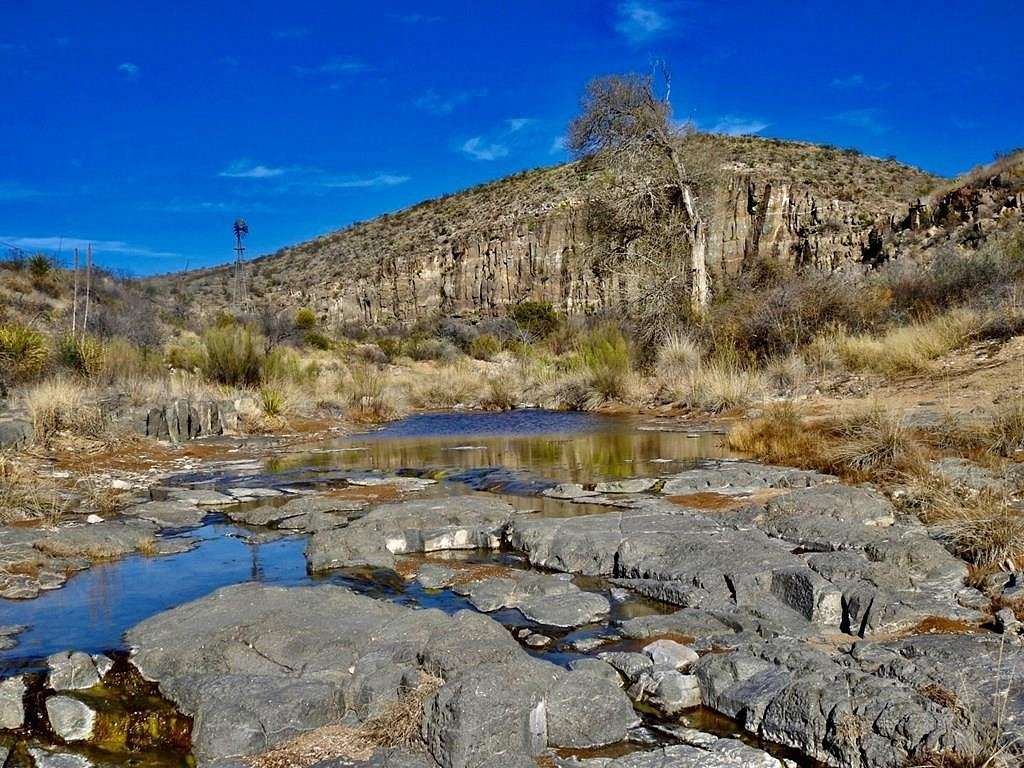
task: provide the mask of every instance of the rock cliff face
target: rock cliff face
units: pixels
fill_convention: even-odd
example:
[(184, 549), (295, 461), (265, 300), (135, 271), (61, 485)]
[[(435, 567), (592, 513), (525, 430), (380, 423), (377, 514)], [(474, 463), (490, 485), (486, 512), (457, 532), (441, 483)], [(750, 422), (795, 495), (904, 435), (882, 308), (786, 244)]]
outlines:
[[(268, 302), (277, 307), (311, 306), (326, 322), (408, 322), (438, 311), (448, 315), (488, 315), (502, 313), (507, 305), (527, 299), (545, 300), (571, 315), (606, 306), (637, 290), (636, 275), (599, 268), (590, 257), (596, 239), (582, 191), (582, 169), (569, 165), (522, 174), (336, 232), (252, 262), (249, 268), (250, 297), (256, 303)], [(709, 268), (714, 286), (741, 272), (746, 264), (764, 258), (829, 270), (859, 268), (878, 247), (876, 225), (888, 227), (894, 209), (939, 183), (935, 177), (900, 164), (815, 145), (746, 138), (703, 136), (687, 140), (686, 153), (717, 152), (723, 166), (715, 187), (698, 191), (709, 212)], [(214, 310), (228, 301), (230, 272), (222, 268), (169, 277), (183, 299)]]

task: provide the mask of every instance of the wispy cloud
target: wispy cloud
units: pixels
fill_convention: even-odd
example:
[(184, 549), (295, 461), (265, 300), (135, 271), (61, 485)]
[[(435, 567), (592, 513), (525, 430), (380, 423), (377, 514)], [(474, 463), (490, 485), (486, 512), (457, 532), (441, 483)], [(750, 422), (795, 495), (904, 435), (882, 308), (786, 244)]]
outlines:
[(266, 179), (276, 178), (284, 175), (293, 169), (281, 167), (273, 167), (261, 164), (255, 164), (247, 160), (241, 160), (233, 163), (226, 169), (220, 172), (218, 176), (229, 178)]
[(849, 109), (833, 115), (829, 118), (836, 122), (876, 135), (883, 134), (889, 130), (889, 126), (884, 121), (879, 110), (875, 108)]
[(482, 90), (466, 91), (457, 91), (445, 94), (440, 94), (434, 89), (429, 89), (415, 100), (414, 104), (418, 108), (436, 115), (446, 115), (473, 99), (484, 95), (486, 91)]
[(564, 136), (560, 135), (553, 138), (549, 150), (549, 154), (554, 155), (560, 154), (566, 152), (566, 140)]
[(0, 201), (11, 201), (42, 196), (44, 194), (39, 190), (27, 187), (17, 182), (9, 181), (0, 181)]
[(277, 212), (278, 210), (264, 203), (247, 200), (224, 200), (220, 201), (206, 200), (193, 200), (176, 198), (169, 201), (161, 202), (149, 202), (143, 203), (138, 206), (140, 210), (182, 214), (187, 213), (214, 213), (219, 215), (229, 212), (235, 215), (239, 213), (248, 214), (256, 212), (267, 213)]
[(126, 79), (133, 80), (141, 76), (141, 70), (139, 66), (131, 62), (123, 62), (117, 67), (117, 71), (123, 75)]
[(539, 123), (535, 118), (523, 117), (506, 118), (501, 124), (501, 128), (490, 135), (479, 135), (468, 138), (458, 146), (459, 151), (476, 160), (485, 161), (492, 161), (509, 155), (513, 144), (522, 144), (537, 132), (528, 130)]
[(642, 42), (666, 33), (673, 28), (674, 22), (667, 7), (664, 3), (653, 0), (628, 0), (617, 5), (616, 10), (617, 21), (615, 25), (616, 30), (629, 41), (635, 43)]
[(509, 147), (505, 144), (497, 142), (488, 142), (481, 136), (476, 136), (468, 139), (461, 145), (461, 151), (466, 154), (477, 160), (490, 161), (504, 157), (509, 154)]
[(67, 252), (76, 248), (83, 250), (91, 245), (95, 253), (126, 254), (147, 257), (177, 257), (177, 253), (162, 251), (117, 240), (92, 239), (78, 236), (16, 236), (0, 235), (0, 242), (25, 250), (60, 251)]
[(311, 28), (304, 26), (291, 27), (279, 29), (272, 32), (272, 36), (276, 39), (281, 40), (295, 40), (304, 38), (309, 36), (311, 32)]
[(832, 88), (841, 89), (849, 89), (861, 87), (865, 84), (865, 77), (857, 72), (848, 76), (839, 78), (833, 78), (830, 84)]
[(301, 76), (352, 74), (365, 71), (370, 68), (363, 62), (355, 58), (338, 56), (331, 58), (320, 64), (311, 66), (297, 65), (292, 66), (293, 73)]
[(734, 136), (758, 134), (769, 126), (769, 123), (763, 121), (755, 118), (751, 118), (732, 115), (721, 116), (716, 123), (710, 128), (710, 132), (720, 134)]
[(314, 185), (330, 189), (390, 187), (400, 185), (410, 180), (409, 176), (385, 173), (371, 176), (331, 178), (321, 180)]

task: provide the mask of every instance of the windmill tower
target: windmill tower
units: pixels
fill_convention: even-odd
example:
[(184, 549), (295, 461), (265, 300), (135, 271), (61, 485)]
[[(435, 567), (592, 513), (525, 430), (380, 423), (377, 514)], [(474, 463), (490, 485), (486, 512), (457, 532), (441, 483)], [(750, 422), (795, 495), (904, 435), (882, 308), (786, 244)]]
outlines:
[(233, 283), (234, 303), (237, 308), (247, 300), (243, 257), (245, 250), (243, 240), (249, 231), (247, 223), (244, 219), (238, 218), (233, 225), (233, 231), (236, 241)]

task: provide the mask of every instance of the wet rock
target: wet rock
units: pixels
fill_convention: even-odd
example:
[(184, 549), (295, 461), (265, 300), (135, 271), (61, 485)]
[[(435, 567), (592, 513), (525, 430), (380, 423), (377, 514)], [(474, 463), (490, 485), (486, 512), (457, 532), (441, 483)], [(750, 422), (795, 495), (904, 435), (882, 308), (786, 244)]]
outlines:
[(516, 511), (512, 506), (497, 499), (467, 496), (463, 497), (410, 501), (377, 506), (345, 528), (317, 533), (311, 538), (307, 547), (307, 558), (313, 572), (344, 566), (361, 565), (393, 567), (395, 554), (401, 554), (498, 547)]
[(36, 747), (30, 747), (28, 751), (37, 768), (92, 768), (93, 764), (86, 756), (80, 754), (64, 752)]
[(273, 505), (267, 504), (247, 509), (231, 509), (226, 513), (234, 521), (249, 525), (274, 526), (287, 529), (300, 529), (313, 532), (347, 524), (350, 517), (366, 508), (366, 502), (315, 496), (303, 496), (281, 505)]
[(14, 730), (19, 728), (23, 725), (25, 716), (24, 698), (26, 690), (26, 685), (22, 677), (18, 676), (0, 680), (0, 730)]
[(660, 481), (656, 479), (644, 478), (634, 478), (622, 480), (596, 483), (594, 487), (595, 493), (602, 494), (629, 494), (646, 493), (651, 491), (657, 486)]
[(47, 665), (49, 669), (47, 683), (50, 688), (57, 691), (79, 690), (89, 688), (100, 683), (101, 675), (92, 656), (82, 652), (63, 652), (51, 655), (47, 659)]
[(455, 576), (455, 571), (447, 567), (429, 563), (423, 565), (417, 570), (416, 579), (419, 584), (425, 588), (430, 589), (440, 589), (450, 585)]
[(7, 650), (16, 646), (17, 642), (16, 637), (28, 628), (24, 625), (9, 625), (7, 626), (0, 626), (0, 651)]
[(644, 639), (668, 634), (698, 638), (707, 638), (726, 637), (734, 634), (738, 629), (735, 624), (703, 610), (692, 608), (684, 608), (671, 614), (658, 614), (633, 618), (621, 623), (620, 630), (623, 635), (630, 638)]
[(652, 661), (655, 669), (661, 669), (682, 670), (699, 659), (699, 655), (692, 649), (685, 645), (668, 639), (660, 639), (644, 647), (643, 651)]
[(168, 500), (184, 502), (203, 507), (220, 507), (238, 503), (234, 497), (211, 489), (197, 488), (172, 488), (167, 490)]
[(628, 683), (635, 683), (644, 675), (650, 675), (654, 669), (653, 661), (647, 655), (633, 652), (613, 651), (598, 654), (598, 659), (606, 663), (616, 670)]
[(547, 741), (549, 745), (557, 747), (591, 748), (619, 742), (625, 738), (629, 729), (639, 724), (640, 720), (627, 696), (605, 675), (584, 670), (560, 674), (547, 698)]
[(684, 674), (674, 670), (657, 670), (652, 673), (653, 681), (653, 689), (647, 700), (649, 704), (665, 716), (670, 717), (686, 709), (701, 705), (701, 693), (697, 678), (693, 675)]
[(436, 484), (436, 480), (428, 478), (401, 476), (348, 476), (347, 481), (350, 485), (366, 487), (392, 486), (403, 492), (415, 492), (424, 490)]
[(787, 768), (787, 764), (765, 752), (735, 739), (718, 739), (713, 736), (696, 744), (679, 744), (643, 752), (636, 752), (614, 759), (587, 759), (564, 764), (582, 768)]
[(96, 712), (82, 701), (68, 696), (57, 695), (48, 698), (45, 705), (50, 728), (59, 738), (65, 742), (86, 741), (92, 737), (96, 718)]
[(538, 633), (530, 633), (524, 638), (523, 642), (528, 646), (534, 648), (542, 648), (552, 644), (552, 638)]
[(541, 491), (543, 495), (550, 498), (565, 500), (572, 500), (590, 497), (598, 496), (599, 492), (595, 490), (587, 490), (583, 485), (576, 483), (561, 483)]
[(35, 548), (50, 556), (59, 558), (74, 557), (82, 557), (94, 560), (113, 559), (138, 551), (142, 551), (152, 546), (158, 528), (150, 522), (139, 520), (110, 521), (89, 525), (74, 525), (62, 528), (34, 542)]
[(152, 522), (164, 528), (194, 527), (200, 524), (206, 515), (206, 511), (187, 501), (152, 501), (126, 508), (124, 514), (138, 517)]

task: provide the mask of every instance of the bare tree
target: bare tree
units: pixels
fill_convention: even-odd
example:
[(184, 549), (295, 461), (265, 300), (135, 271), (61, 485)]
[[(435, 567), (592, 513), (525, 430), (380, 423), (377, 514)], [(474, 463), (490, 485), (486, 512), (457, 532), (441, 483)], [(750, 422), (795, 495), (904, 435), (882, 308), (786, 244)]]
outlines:
[[(581, 104), (581, 112), (569, 125), (566, 146), (577, 158), (586, 158), (601, 170), (606, 199), (595, 201), (599, 224), (611, 238), (608, 247), (630, 266), (642, 268), (647, 277), (643, 298), (645, 318), (656, 323), (666, 316), (662, 310), (688, 296), (690, 308), (696, 315), (703, 312), (710, 298), (707, 265), (707, 227), (694, 192), (694, 175), (680, 152), (680, 140), (694, 130), (691, 124), (674, 124), (669, 99), (671, 80), (663, 70), (659, 79), (664, 93), (658, 96), (654, 77), (632, 74), (600, 77), (588, 83)], [(664, 329), (647, 328), (652, 335), (658, 336)], [(605, 260), (615, 261), (614, 254), (605, 254)]]

